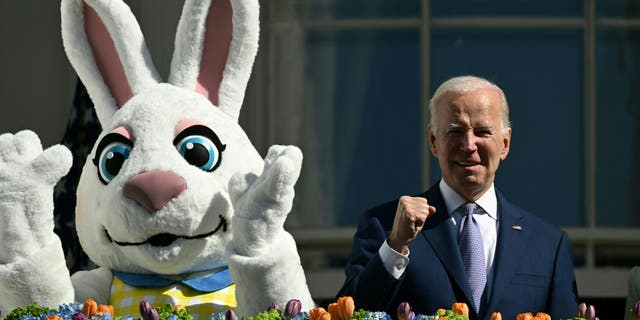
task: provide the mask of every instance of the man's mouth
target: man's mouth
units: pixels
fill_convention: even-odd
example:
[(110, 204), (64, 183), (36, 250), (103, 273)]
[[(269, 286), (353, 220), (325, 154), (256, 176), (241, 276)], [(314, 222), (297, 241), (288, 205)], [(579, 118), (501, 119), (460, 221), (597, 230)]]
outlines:
[(227, 228), (227, 222), (225, 218), (221, 215), (219, 215), (220, 221), (215, 229), (207, 233), (190, 236), (177, 235), (169, 233), (163, 233), (157, 234), (143, 241), (139, 242), (127, 242), (117, 241), (113, 240), (105, 228), (105, 233), (108, 239), (112, 242), (120, 246), (137, 246), (141, 245), (148, 244), (155, 247), (161, 247), (168, 246), (178, 239), (186, 239), (188, 240), (205, 238), (214, 234), (222, 228), (222, 232), (226, 232)]
[(457, 164), (463, 167), (468, 167), (473, 166), (478, 164), (478, 162), (463, 161), (459, 161), (458, 163), (457, 161)]

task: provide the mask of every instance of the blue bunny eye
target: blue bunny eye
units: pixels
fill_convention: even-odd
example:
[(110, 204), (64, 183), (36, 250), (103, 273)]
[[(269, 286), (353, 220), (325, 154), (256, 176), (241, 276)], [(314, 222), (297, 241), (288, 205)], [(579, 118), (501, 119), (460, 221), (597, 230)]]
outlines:
[(104, 137), (97, 148), (96, 154), (96, 158), (93, 159), (93, 163), (97, 166), (99, 179), (106, 185), (117, 176), (125, 162), (129, 157), (132, 147), (132, 142), (126, 138), (118, 134), (113, 133)]
[(174, 143), (179, 153), (188, 163), (205, 171), (210, 172), (216, 169), (221, 164), (222, 153), (226, 146), (222, 144), (217, 136), (208, 128), (200, 125), (196, 125), (188, 128), (182, 132), (175, 138)]
[(126, 159), (128, 159), (131, 150), (131, 146), (118, 142), (114, 142), (106, 147), (102, 152), (99, 158), (99, 174), (103, 181), (109, 182), (118, 174), (124, 163)]
[(189, 136), (181, 140), (176, 147), (181, 155), (188, 163), (205, 171), (210, 171), (219, 163), (220, 157), (220, 153), (214, 143), (206, 137), (193, 135), (195, 136)]

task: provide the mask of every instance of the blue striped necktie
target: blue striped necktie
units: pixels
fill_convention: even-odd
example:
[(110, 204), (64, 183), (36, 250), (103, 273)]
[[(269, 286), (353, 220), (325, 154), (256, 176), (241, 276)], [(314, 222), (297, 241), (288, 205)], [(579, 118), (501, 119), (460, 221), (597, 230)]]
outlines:
[(468, 277), (469, 285), (471, 289), (475, 306), (475, 311), (479, 312), (481, 302), (481, 298), (487, 281), (486, 270), (486, 266), (482, 239), (478, 225), (472, 214), (480, 208), (474, 203), (466, 203), (458, 209), (462, 212), (462, 217), (458, 241), (462, 258)]

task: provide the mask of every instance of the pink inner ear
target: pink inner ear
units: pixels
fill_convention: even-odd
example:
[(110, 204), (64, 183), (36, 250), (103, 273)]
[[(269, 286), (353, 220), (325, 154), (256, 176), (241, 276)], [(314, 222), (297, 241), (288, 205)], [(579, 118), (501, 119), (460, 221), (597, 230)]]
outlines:
[(84, 26), (96, 63), (105, 83), (109, 89), (116, 102), (118, 108), (122, 107), (133, 95), (124, 71), (124, 68), (120, 60), (113, 41), (109, 34), (107, 29), (93, 8), (83, 2)]
[(205, 26), (204, 44), (200, 67), (200, 72), (198, 76), (195, 90), (210, 100), (215, 106), (219, 106), (219, 90), (227, 60), (232, 37), (233, 24), (232, 23), (232, 8), (229, 0), (212, 0)]

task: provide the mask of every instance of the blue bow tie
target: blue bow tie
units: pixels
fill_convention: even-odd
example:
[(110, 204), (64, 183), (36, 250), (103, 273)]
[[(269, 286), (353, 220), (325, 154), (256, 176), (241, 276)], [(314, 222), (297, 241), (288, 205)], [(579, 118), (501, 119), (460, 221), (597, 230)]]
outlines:
[(227, 287), (232, 284), (233, 284), (228, 267), (225, 268), (216, 272), (197, 278), (185, 280), (175, 280), (167, 278), (154, 274), (141, 274), (113, 271), (114, 276), (118, 278), (128, 285), (134, 287), (161, 287), (177, 283), (181, 283), (197, 291), (205, 293), (214, 292)]

